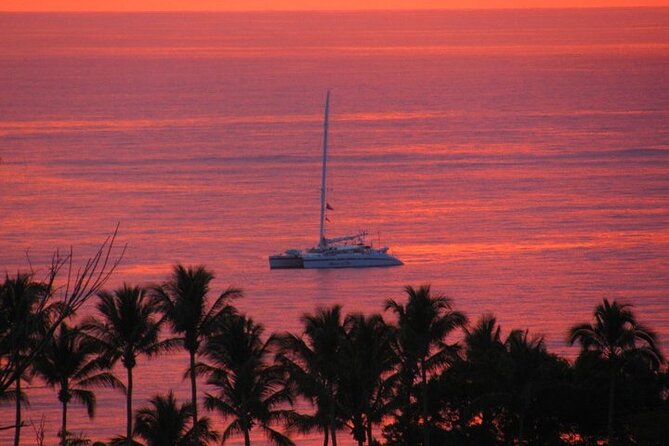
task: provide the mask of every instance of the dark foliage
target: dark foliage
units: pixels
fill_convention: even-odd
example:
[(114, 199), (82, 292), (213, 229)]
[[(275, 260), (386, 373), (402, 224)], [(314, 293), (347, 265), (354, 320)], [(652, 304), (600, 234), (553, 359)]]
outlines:
[[(79, 331), (62, 323), (76, 308), (51, 299), (51, 283), (35, 281), (31, 274), (6, 277), (0, 288), (0, 403), (17, 402), (15, 425), (0, 427), (8, 430), (20, 424), (21, 381), (37, 373), (46, 384), (56, 388), (63, 407), (61, 444), (88, 444), (86, 438), (67, 433), (67, 407), (70, 401), (81, 402), (92, 416), (95, 404), (94, 386), (124, 387), (109, 371), (119, 359), (127, 373), (127, 412), (126, 435), (112, 438), (111, 445), (139, 445), (134, 436), (151, 446), (203, 446), (220, 440), (212, 427), (222, 419), (228, 421), (220, 439), (223, 443), (239, 434), (249, 446), (252, 432), (260, 431), (273, 445), (293, 445), (286, 433), (321, 432), (324, 446), (336, 446), (340, 432), (349, 433), (358, 445), (419, 446), (592, 445), (605, 444), (659, 446), (669, 439), (669, 375), (654, 332), (638, 322), (629, 305), (605, 300), (595, 308), (593, 321), (572, 326), (567, 341), (581, 346), (577, 359), (571, 363), (547, 351), (543, 338), (518, 329), (504, 332), (493, 315), (485, 315), (469, 326), (465, 315), (453, 309), (450, 300), (432, 292), (429, 286), (405, 287), (406, 302), (388, 300), (385, 305), (395, 319), (387, 323), (381, 315), (345, 314), (338, 304), (303, 316), (301, 333), (263, 336), (263, 327), (237, 311), (229, 301), (242, 293), (231, 287), (209, 305), (207, 297), (213, 275), (203, 267), (187, 268), (177, 265), (170, 280), (148, 294), (144, 288), (124, 286), (112, 292), (99, 291), (98, 318), (86, 318)], [(191, 402), (179, 405), (171, 393), (150, 399), (149, 406), (132, 413), (132, 372), (140, 355), (151, 356), (183, 346), (190, 354)], [(196, 419), (196, 375), (206, 379), (211, 391), (205, 395), (205, 408), (215, 416)], [(298, 413), (293, 406), (297, 400), (310, 403), (312, 409)], [(169, 326), (172, 336), (160, 332)]]

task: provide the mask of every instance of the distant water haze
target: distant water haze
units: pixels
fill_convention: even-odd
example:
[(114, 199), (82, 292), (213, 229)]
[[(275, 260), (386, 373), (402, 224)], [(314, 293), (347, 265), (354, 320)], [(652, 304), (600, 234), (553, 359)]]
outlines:
[[(165, 280), (173, 263), (205, 264), (217, 274), (213, 295), (230, 285), (242, 287), (247, 295), (236, 305), (272, 331), (300, 331), (299, 315), (340, 302), (346, 312), (380, 312), (385, 298), (403, 299), (402, 286), (429, 283), (474, 320), (487, 311), (496, 314), (505, 334), (515, 327), (545, 335), (549, 350), (573, 358), (578, 348), (565, 345), (569, 325), (590, 320), (594, 306), (604, 297), (632, 302), (639, 320), (658, 331), (666, 354), (669, 349), (669, 9), (626, 9), (360, 13), (0, 14), (0, 267), (11, 274), (28, 268), (26, 252), (38, 274), (44, 273), (52, 250), (72, 247), (79, 258), (90, 254), (120, 221), (119, 242), (128, 244), (126, 257), (107, 287)], [(387, 245), (406, 265), (387, 269), (269, 271), (267, 256), (291, 248), (303, 248), (317, 244), (323, 107), (327, 88), (331, 89), (328, 203), (332, 205), (326, 234), (336, 236), (367, 228), (375, 245)], [(148, 361), (139, 359), (134, 407), (142, 407), (149, 396), (174, 388), (181, 399), (188, 398), (189, 385), (181, 377), (188, 363), (184, 354)], [(72, 407), (69, 426), (76, 432), (83, 430), (95, 441), (124, 432), (124, 396), (100, 390), (97, 417), (89, 423), (82, 408)], [(25, 419), (36, 421), (45, 412), (49, 442), (54, 440), (61, 414), (55, 393), (34, 380)], [(0, 420), (13, 420), (12, 406), (0, 406)], [(299, 445), (320, 445), (319, 434), (300, 439)], [(35, 443), (29, 426), (23, 430), (23, 444)], [(10, 444), (11, 431), (0, 432), (0, 444)], [(342, 431), (342, 444), (353, 445), (350, 436)]]

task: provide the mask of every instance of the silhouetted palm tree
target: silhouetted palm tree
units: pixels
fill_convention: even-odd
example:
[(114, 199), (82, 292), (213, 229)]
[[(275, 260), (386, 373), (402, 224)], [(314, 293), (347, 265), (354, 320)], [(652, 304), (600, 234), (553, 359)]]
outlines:
[(305, 314), (300, 318), (305, 329), (300, 337), (293, 334), (286, 334), (280, 337), (281, 351), (277, 358), (289, 372), (290, 380), (297, 388), (299, 393), (312, 402), (316, 410), (314, 416), (297, 418), (301, 425), (302, 431), (311, 426), (318, 426), (324, 433), (324, 445), (328, 446), (328, 438), (332, 438), (332, 445), (337, 446), (336, 432), (339, 426), (337, 418), (338, 406), (337, 402), (339, 377), (342, 369), (342, 347), (345, 335), (340, 306), (336, 305), (330, 308), (318, 308), (315, 314)]
[(198, 371), (209, 376), (207, 383), (216, 389), (216, 393), (206, 393), (205, 406), (208, 410), (217, 411), (226, 418), (233, 418), (231, 422), (222, 434), (223, 443), (235, 434), (243, 434), (246, 446), (250, 446), (250, 433), (253, 427), (259, 427), (272, 443), (281, 446), (288, 446), (294, 444), (290, 439), (273, 428), (272, 424), (286, 419), (290, 411), (279, 408), (287, 403), (292, 404), (291, 392), (286, 386), (285, 370), (279, 365), (271, 365), (267, 363), (272, 356), (270, 345), (276, 341), (272, 337), (264, 342), (261, 338), (263, 327), (244, 316), (235, 316), (227, 321), (224, 330), (206, 343), (205, 354), (210, 363), (198, 365)]
[(369, 446), (374, 442), (372, 432), (373, 425), (381, 422), (384, 415), (388, 415), (387, 402), (391, 395), (392, 383), (387, 379), (393, 370), (397, 360), (393, 347), (395, 331), (392, 327), (386, 324), (380, 315), (365, 316), (360, 314), (346, 316), (345, 322), (346, 334), (342, 349), (342, 358), (343, 362), (340, 372), (339, 388), (340, 394), (339, 402), (342, 407), (342, 414), (351, 421), (353, 436), (361, 446), (366, 439)]
[(550, 379), (549, 371), (554, 362), (546, 350), (542, 337), (529, 337), (528, 331), (513, 330), (506, 339), (505, 345), (510, 366), (508, 372), (508, 386), (506, 391), (510, 393), (509, 407), (515, 411), (518, 418), (518, 445), (526, 444), (525, 434), (527, 417), (530, 413), (533, 403), (541, 389)]
[(503, 343), (501, 335), (501, 329), (493, 315), (487, 314), (481, 317), (474, 326), (465, 329), (465, 355), (456, 361), (431, 382), (431, 404), (433, 394), (437, 404), (430, 406), (435, 410), (434, 419), (451, 426), (449, 430), (440, 432), (442, 441), (450, 437), (452, 442), (458, 444), (525, 444), (529, 441), (533, 444), (558, 444), (560, 429), (572, 424), (567, 420), (562, 424), (558, 420), (560, 407), (569, 405), (569, 385), (566, 374), (569, 364), (547, 353), (542, 337), (530, 337), (527, 331), (513, 330)]
[(171, 340), (158, 340), (162, 321), (159, 317), (157, 307), (147, 294), (145, 289), (124, 284), (121, 288), (115, 290), (113, 294), (105, 291), (98, 293), (99, 300), (96, 306), (102, 319), (88, 318), (82, 327), (98, 344), (106, 359), (112, 364), (120, 359), (123, 366), (127, 371), (127, 388), (126, 407), (127, 417), (125, 442), (129, 445), (132, 441), (132, 412), (133, 370), (139, 355), (153, 356), (175, 347), (175, 342)]
[(203, 266), (185, 268), (180, 263), (173, 267), (171, 278), (161, 286), (153, 289), (166, 319), (171, 323), (173, 332), (179, 335), (184, 347), (188, 352), (190, 357), (189, 368), (191, 384), (191, 401), (193, 413), (193, 427), (197, 426), (197, 404), (196, 373), (195, 368), (196, 356), (200, 351), (201, 341), (214, 333), (223, 321), (221, 319), (236, 313), (236, 309), (229, 304), (232, 299), (242, 296), (242, 291), (235, 288), (229, 288), (223, 292), (209, 308), (207, 304), (210, 283), (215, 276)]
[(146, 446), (190, 446), (203, 445), (217, 441), (219, 437), (217, 432), (211, 430), (209, 418), (205, 417), (198, 420), (197, 437), (195, 430), (189, 427), (194, 416), (192, 406), (188, 403), (179, 406), (171, 390), (166, 397), (157, 395), (150, 399), (151, 406), (138, 410), (135, 416), (135, 434), (146, 441)]
[(575, 325), (569, 330), (568, 342), (572, 345), (576, 342), (581, 343), (581, 356), (588, 355), (604, 361), (607, 365), (609, 373), (609, 392), (607, 426), (607, 431), (609, 442), (613, 441), (614, 433), (616, 385), (617, 376), (621, 370), (624, 363), (634, 357), (642, 357), (658, 368), (663, 359), (657, 346), (655, 333), (638, 323), (630, 308), (631, 304), (621, 304), (615, 301), (611, 303), (605, 298), (602, 303), (596, 306), (593, 323), (583, 323)]
[(503, 353), (505, 348), (501, 338), (501, 328), (497, 323), (496, 318), (490, 314), (484, 314), (477, 322), (473, 329), (465, 328), (465, 352), (468, 359), (475, 361), (479, 359), (497, 355)]
[(493, 439), (496, 435), (496, 425), (493, 421), (494, 415), (500, 403), (499, 398), (500, 388), (506, 390), (502, 363), (506, 360), (506, 352), (504, 344), (501, 338), (501, 328), (492, 314), (483, 314), (473, 328), (465, 328), (465, 334), (464, 341), (466, 360), (464, 364), (468, 387), (466, 392), (470, 403), (467, 411), (468, 419), (473, 415), (480, 417), (483, 428), (481, 434), (489, 434)]
[(457, 344), (450, 345), (445, 343), (445, 339), (454, 329), (465, 326), (467, 319), (463, 313), (452, 310), (449, 298), (439, 295), (432, 295), (430, 285), (422, 285), (417, 289), (407, 285), (404, 289), (409, 301), (404, 305), (390, 299), (385, 302), (385, 309), (394, 311), (398, 319), (397, 354), (401, 361), (402, 387), (405, 394), (404, 403), (404, 422), (408, 423), (410, 419), (411, 391), (415, 377), (418, 376), (422, 390), (423, 446), (430, 446), (430, 420), (428, 414), (428, 378), (431, 372), (448, 364), (457, 352)]
[(62, 404), (61, 445), (68, 445), (67, 416), (68, 403), (73, 399), (86, 406), (88, 415), (92, 418), (95, 412), (96, 400), (94, 392), (89, 389), (99, 386), (124, 389), (123, 384), (114, 376), (106, 370), (106, 366), (97, 354), (97, 347), (91, 339), (84, 336), (78, 327), (71, 328), (64, 323), (60, 327), (53, 338), (38, 357), (35, 366), (36, 373), (51, 387), (58, 389), (58, 399)]
[[(34, 281), (32, 275), (19, 273), (14, 277), (6, 276), (4, 282), (0, 288), (0, 361), (2, 365), (2, 372), (6, 374), (15, 374), (14, 369), (18, 367), (37, 345), (45, 334), (52, 313), (56, 310), (56, 306), (47, 304), (48, 292), (48, 287), (44, 284)], [(15, 388), (12, 394), (15, 401), (15, 426), (14, 445), (19, 446), (22, 423), (21, 406), (27, 399), (21, 389), (21, 381), (28, 378), (31, 370), (23, 369), (14, 382)]]
[[(31, 289), (40, 288), (39, 298), (31, 300), (30, 314), (38, 316), (18, 324), (10, 324), (14, 315), (9, 313), (0, 318), (0, 359), (4, 365), (0, 369), (0, 394), (7, 392), (25, 373), (32, 365), (36, 357), (52, 337), (59, 325), (72, 315), (93, 295), (103, 286), (118, 265), (123, 255), (115, 257), (112, 252), (118, 228), (104, 241), (94, 256), (87, 259), (83, 265), (77, 266), (72, 260), (72, 251), (62, 257), (57, 250), (53, 255), (44, 282), (34, 282), (32, 274), (17, 274), (17, 280), (7, 278), (0, 288), (0, 305), (12, 307), (13, 295), (19, 290), (13, 288), (19, 281)], [(34, 321), (40, 321), (40, 334), (37, 341), (25, 335), (26, 330), (32, 330)], [(10, 348), (16, 345), (15, 341), (25, 342), (29, 339), (34, 344), (25, 352)], [(65, 275), (64, 286), (53, 286), (60, 275)], [(4, 347), (10, 347), (9, 351)]]

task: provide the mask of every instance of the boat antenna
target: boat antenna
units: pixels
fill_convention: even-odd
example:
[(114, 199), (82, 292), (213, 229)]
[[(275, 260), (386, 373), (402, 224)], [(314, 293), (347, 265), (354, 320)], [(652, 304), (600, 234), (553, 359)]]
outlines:
[(328, 88), (326, 96), (324, 119), (323, 147), (322, 173), (321, 196), (320, 225), (320, 230), (319, 247), (325, 247), (327, 244), (324, 231), (325, 212), (326, 204), (326, 173), (327, 153), (328, 131), (329, 100), (330, 95), (330, 91)]

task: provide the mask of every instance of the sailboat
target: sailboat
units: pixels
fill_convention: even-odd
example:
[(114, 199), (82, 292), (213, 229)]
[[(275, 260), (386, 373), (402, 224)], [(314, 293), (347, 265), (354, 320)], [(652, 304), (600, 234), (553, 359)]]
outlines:
[(325, 212), (328, 207), (326, 200), (327, 154), (329, 106), (330, 93), (328, 89), (325, 104), (322, 169), (320, 220), (319, 242), (316, 246), (304, 250), (290, 249), (281, 254), (271, 255), (269, 259), (270, 269), (302, 269), (350, 268), (393, 266), (403, 265), (402, 261), (389, 253), (389, 247), (374, 248), (365, 241), (368, 231), (361, 231), (356, 234), (333, 238), (325, 238)]

